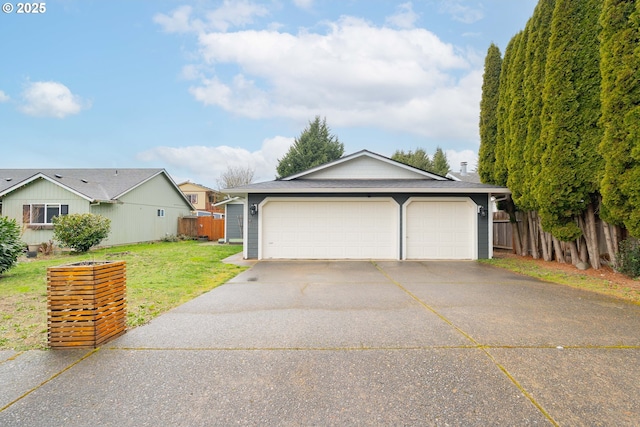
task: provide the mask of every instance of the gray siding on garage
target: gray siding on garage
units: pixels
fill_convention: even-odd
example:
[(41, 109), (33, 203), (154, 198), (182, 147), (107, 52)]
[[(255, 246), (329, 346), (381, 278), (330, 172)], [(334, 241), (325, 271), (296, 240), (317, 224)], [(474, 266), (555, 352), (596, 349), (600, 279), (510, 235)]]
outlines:
[[(248, 259), (257, 259), (258, 257), (259, 247), (258, 249), (259, 244), (258, 239), (259, 235), (258, 230), (258, 216), (262, 213), (258, 212), (258, 214), (254, 216), (249, 215), (247, 221), (248, 226), (247, 235), (247, 255)], [(249, 195), (248, 200), (248, 204), (249, 208), (253, 203), (258, 205), (268, 196), (264, 195)]]
[[(489, 198), (488, 194), (461, 194), (457, 193), (453, 194), (419, 194), (399, 193), (391, 194), (387, 193), (355, 194), (350, 193), (342, 194), (323, 193), (321, 194), (281, 194), (273, 195), (280, 198), (285, 197), (297, 198), (302, 197), (391, 197), (398, 203), (400, 211), (404, 202), (411, 197), (470, 197), (477, 205), (482, 206), (488, 211), (489, 203)], [(258, 259), (259, 246), (258, 216), (260, 212), (255, 216), (248, 216), (248, 240), (245, 244), (247, 245), (247, 257), (250, 259)], [(488, 234), (489, 220), (488, 215), (484, 217), (478, 216), (478, 223), (477, 250), (479, 259), (485, 259), (489, 257), (489, 247)], [(249, 207), (254, 203), (259, 205), (268, 195), (258, 194), (250, 194), (248, 198)], [(402, 230), (402, 212), (400, 212), (400, 230)], [(400, 242), (400, 248), (402, 248), (402, 242)], [(402, 235), (399, 232), (401, 240)]]
[(230, 203), (226, 205), (225, 224), (226, 229), (225, 232), (225, 237), (227, 242), (231, 239), (243, 239), (242, 230), (243, 212), (244, 204), (234, 204)]

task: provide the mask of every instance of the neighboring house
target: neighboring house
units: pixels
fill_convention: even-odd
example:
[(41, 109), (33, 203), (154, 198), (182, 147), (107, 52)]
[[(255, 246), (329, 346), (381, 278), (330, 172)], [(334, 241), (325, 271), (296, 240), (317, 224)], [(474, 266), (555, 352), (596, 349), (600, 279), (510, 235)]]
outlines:
[(0, 214), (16, 219), (23, 229), (22, 240), (28, 244), (37, 244), (49, 241), (53, 235), (52, 220), (54, 216), (81, 213), (91, 213), (103, 215), (111, 220), (111, 230), (108, 238), (101, 242), (102, 246), (159, 240), (169, 235), (177, 235), (178, 217), (189, 215), (194, 208), (164, 169), (0, 169)]
[(492, 254), (491, 196), (495, 194), (509, 194), (508, 188), (453, 180), (418, 169), (368, 151), (364, 150), (331, 162), (279, 180), (253, 184), (225, 190), (229, 195), (246, 198), (243, 215), (244, 257), (248, 259), (379, 259), (386, 260), (423, 259), (467, 259), (490, 258)]
[(467, 167), (467, 162), (461, 162), (460, 172), (456, 172), (450, 171), (446, 174), (446, 177), (457, 181), (461, 181), (475, 183), (481, 183), (480, 177), (477, 172), (468, 172)]
[(225, 228), (224, 243), (239, 243), (243, 241), (243, 229), (244, 219), (245, 200), (239, 197), (231, 197), (233, 198), (228, 198), (216, 204), (217, 207), (224, 207)]
[(222, 198), (219, 192), (208, 187), (188, 181), (178, 184), (180, 189), (195, 208), (197, 211), (217, 212), (221, 213), (222, 209), (216, 207), (215, 204)]

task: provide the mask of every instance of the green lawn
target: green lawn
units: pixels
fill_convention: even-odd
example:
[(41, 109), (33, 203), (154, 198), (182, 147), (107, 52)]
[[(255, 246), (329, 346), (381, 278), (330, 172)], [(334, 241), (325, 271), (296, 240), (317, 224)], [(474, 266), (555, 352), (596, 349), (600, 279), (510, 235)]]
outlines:
[(631, 302), (640, 306), (640, 286), (636, 285), (637, 281), (627, 280), (633, 283), (631, 286), (586, 274), (576, 269), (568, 272), (553, 268), (553, 262), (543, 266), (527, 257), (511, 257), (507, 258), (496, 258), (488, 260), (479, 260), (481, 262), (539, 279), (545, 281), (590, 291), (610, 296)]
[(127, 322), (129, 328), (142, 325), (158, 315), (224, 283), (247, 268), (224, 263), (220, 260), (243, 250), (241, 245), (215, 245), (203, 244), (193, 241), (176, 242), (163, 242), (123, 246), (93, 250), (85, 254), (64, 254), (44, 257), (40, 255), (33, 259), (21, 259), (18, 265), (0, 276), (0, 349), (14, 349), (19, 350), (47, 348), (46, 278), (47, 267), (87, 260), (126, 260), (127, 288)]

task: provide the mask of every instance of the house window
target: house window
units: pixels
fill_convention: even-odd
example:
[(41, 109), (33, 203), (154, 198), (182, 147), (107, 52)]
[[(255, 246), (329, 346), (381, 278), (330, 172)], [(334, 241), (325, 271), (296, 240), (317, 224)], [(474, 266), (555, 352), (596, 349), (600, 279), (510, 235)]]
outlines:
[(164, 217), (165, 215), (165, 210), (163, 209), (158, 209), (157, 212), (157, 216), (160, 217)]
[(23, 224), (40, 225), (52, 225), (54, 217), (62, 215), (68, 215), (69, 210), (68, 205), (58, 204), (50, 204), (45, 203), (41, 204), (37, 204), (23, 205)]
[(198, 194), (188, 194), (186, 195), (191, 204), (197, 204), (198, 202)]

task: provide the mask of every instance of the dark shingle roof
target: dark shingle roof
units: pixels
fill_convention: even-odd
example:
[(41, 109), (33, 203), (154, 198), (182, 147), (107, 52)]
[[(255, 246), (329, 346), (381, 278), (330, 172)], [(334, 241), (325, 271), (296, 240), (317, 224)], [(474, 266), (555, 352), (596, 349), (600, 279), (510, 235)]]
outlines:
[(231, 194), (264, 193), (322, 193), (371, 192), (400, 192), (433, 193), (502, 193), (509, 190), (502, 187), (485, 184), (450, 180), (410, 179), (392, 179), (368, 180), (346, 179), (296, 179), (294, 180), (279, 180), (252, 184), (221, 191)]
[(90, 200), (99, 201), (106, 201), (113, 200), (133, 189), (159, 174), (167, 172), (162, 169), (112, 169), (0, 169), (0, 196), (10, 192), (38, 178), (48, 179)]

